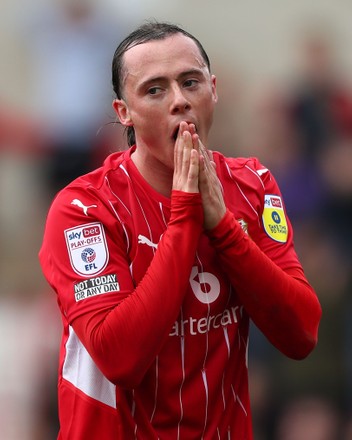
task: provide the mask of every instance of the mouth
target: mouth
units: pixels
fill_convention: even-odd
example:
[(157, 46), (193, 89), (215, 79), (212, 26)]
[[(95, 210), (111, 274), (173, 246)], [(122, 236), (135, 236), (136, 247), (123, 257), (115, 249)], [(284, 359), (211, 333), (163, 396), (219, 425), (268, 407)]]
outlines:
[(179, 129), (181, 127), (177, 126), (174, 131), (172, 137), (173, 140), (176, 141), (178, 135)]

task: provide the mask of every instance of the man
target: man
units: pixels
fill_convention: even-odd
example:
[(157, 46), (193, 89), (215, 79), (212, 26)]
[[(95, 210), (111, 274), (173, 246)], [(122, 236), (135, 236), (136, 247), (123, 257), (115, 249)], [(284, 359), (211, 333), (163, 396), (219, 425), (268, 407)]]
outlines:
[(208, 150), (208, 135), (217, 98), (215, 76), (211, 75), (208, 57), (198, 40), (177, 26), (163, 23), (147, 23), (130, 34), (116, 50), (113, 62), (113, 84), (118, 98), (112, 103), (120, 121), (127, 129), (131, 149), (108, 156), (102, 168), (75, 181), (58, 194), (49, 212), (40, 258), (44, 273), (57, 294), (64, 324), (59, 385), (60, 439), (247, 439), (252, 439), (247, 367), (248, 327), (251, 318), (274, 345), (286, 355), (298, 359), (305, 358), (315, 346), (321, 310), (316, 295), (306, 279), (293, 247), (292, 231), (277, 184), (267, 169), (254, 159), (232, 159)]

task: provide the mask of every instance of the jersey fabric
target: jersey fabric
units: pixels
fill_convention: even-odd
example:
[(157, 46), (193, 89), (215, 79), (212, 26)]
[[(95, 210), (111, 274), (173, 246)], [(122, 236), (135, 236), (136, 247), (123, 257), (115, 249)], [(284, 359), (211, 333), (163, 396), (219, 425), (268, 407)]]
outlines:
[(64, 325), (59, 368), (59, 412), (61, 440), (109, 439), (231, 439), (252, 440), (247, 364), (249, 315), (273, 344), (288, 356), (299, 358), (305, 356), (316, 342), (320, 308), (315, 294), (306, 280), (293, 246), (293, 235), (279, 189), (271, 173), (254, 158), (226, 158), (218, 152), (213, 153), (227, 208), (226, 215), (217, 227), (206, 233), (202, 228), (202, 209), (200, 195), (173, 191), (171, 199), (163, 196), (146, 183), (131, 159), (132, 149), (110, 155), (101, 168), (76, 180), (58, 194), (49, 211), (40, 258), (44, 274), (56, 293)]

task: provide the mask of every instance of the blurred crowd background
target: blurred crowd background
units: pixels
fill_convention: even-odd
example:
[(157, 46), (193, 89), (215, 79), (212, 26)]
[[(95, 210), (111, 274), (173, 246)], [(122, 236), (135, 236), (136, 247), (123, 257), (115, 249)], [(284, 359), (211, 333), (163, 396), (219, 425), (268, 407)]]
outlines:
[(280, 185), (295, 232), (295, 244), (308, 278), (318, 293), (323, 309), (318, 347), (309, 358), (299, 362), (286, 359), (268, 344), (254, 326), (251, 331), (250, 374), (255, 440), (352, 440), (352, 223), (352, 34), (350, 2), (339, 0), (280, 2), (276, 0), (219, 1), (195, 0), (128, 0), (2, 0), (0, 19), (0, 327), (0, 438), (4, 440), (55, 440), (57, 431), (56, 394), (57, 363), (61, 325), (54, 295), (42, 277), (37, 257), (48, 207), (55, 192), (76, 176), (98, 166), (109, 152), (127, 148), (122, 129), (115, 121), (111, 106), (112, 98), (110, 66), (114, 50), (126, 33), (146, 19), (154, 18), (178, 23), (200, 39), (212, 60), (212, 69), (217, 78), (219, 101), (211, 138), (211, 148), (233, 156), (257, 156), (274, 174)]

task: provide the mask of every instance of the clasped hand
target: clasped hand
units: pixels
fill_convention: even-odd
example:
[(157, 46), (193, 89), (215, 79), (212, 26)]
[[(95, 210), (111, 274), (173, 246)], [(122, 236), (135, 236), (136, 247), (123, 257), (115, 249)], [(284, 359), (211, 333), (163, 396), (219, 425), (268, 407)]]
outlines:
[(215, 227), (225, 215), (226, 207), (223, 196), (222, 187), (216, 172), (216, 166), (213, 160), (212, 153), (205, 148), (196, 132), (194, 124), (189, 124), (185, 122), (181, 122), (177, 138), (175, 143), (174, 162), (173, 189), (193, 193), (199, 192), (201, 195), (204, 214), (204, 228), (209, 230)]

